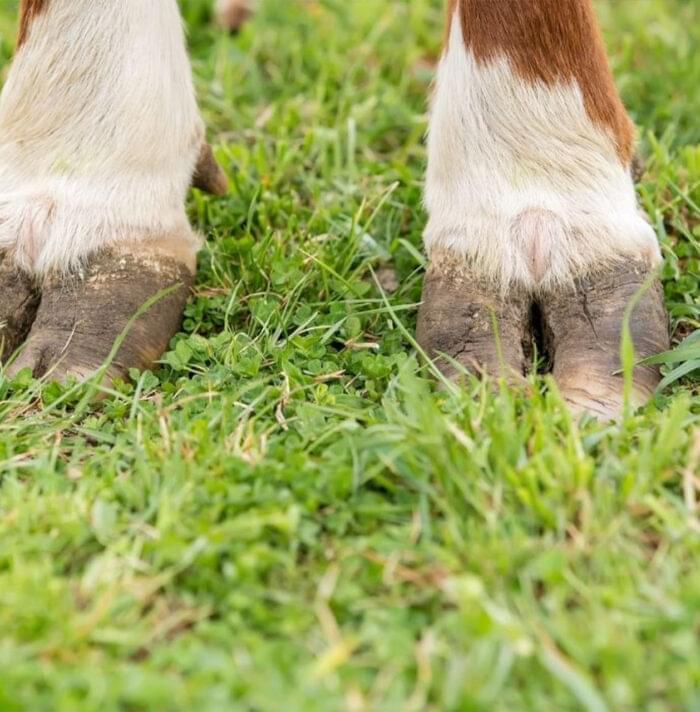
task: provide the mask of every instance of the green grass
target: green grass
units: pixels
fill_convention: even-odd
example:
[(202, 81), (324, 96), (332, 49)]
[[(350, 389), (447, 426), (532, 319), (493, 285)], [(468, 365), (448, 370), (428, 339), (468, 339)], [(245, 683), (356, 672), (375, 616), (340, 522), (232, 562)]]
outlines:
[[(224, 37), (210, 25), (206, 0), (184, 0), (199, 93), (214, 144), (234, 186), (227, 198), (191, 197), (191, 217), (207, 238), (183, 331), (157, 371), (137, 375), (96, 404), (84, 389), (0, 378), (0, 710), (116, 710), (696, 710), (700, 708), (700, 397), (697, 371), (672, 382), (646, 409), (613, 426), (571, 420), (551, 383), (533, 378), (527, 393), (515, 394), (474, 382), (461, 390), (436, 391), (430, 373), (415, 355), (412, 339), (424, 265), (420, 250), (426, 97), (442, 32), (440, 0), (268, 1), (240, 37)], [(616, 77), (639, 130), (646, 169), (638, 191), (663, 244), (665, 287), (676, 343), (700, 326), (700, 17), (696, 5), (685, 0), (617, 0), (599, 5)], [(0, 10), (0, 62), (7, 64), (13, 40), (14, 7)], [(401, 284), (394, 294), (383, 295), (373, 276), (390, 265)], [(698, 359), (687, 346), (664, 370)]]

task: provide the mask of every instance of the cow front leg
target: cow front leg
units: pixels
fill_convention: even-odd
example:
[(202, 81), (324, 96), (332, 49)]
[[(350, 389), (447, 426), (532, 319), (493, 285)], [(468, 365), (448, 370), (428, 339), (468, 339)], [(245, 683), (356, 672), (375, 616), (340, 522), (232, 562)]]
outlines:
[[(14, 349), (32, 323), (24, 349), (13, 369), (28, 367), (37, 375), (88, 377), (102, 366), (120, 337), (125, 336), (108, 370), (110, 376), (124, 376), (131, 367), (148, 368), (158, 359), (180, 326), (183, 308), (193, 280), (199, 239), (187, 221), (184, 204), (189, 183), (220, 194), (226, 183), (205, 141), (202, 122), (196, 104), (177, 0), (105, 0), (52, 0), (36, 3), (25, 0), (22, 6), (20, 42), (0, 102), (0, 244), (4, 282), (17, 286), (0, 296), (0, 317), (15, 310), (14, 301), (26, 304), (23, 315), (8, 326), (7, 344)], [(41, 290), (41, 300), (36, 310), (35, 286)]]
[[(475, 369), (498, 373), (504, 363), (517, 372), (522, 361), (522, 333), (531, 304), (539, 304), (555, 378), (572, 408), (614, 418), (622, 409), (624, 387), (619, 353), (624, 317), (632, 299), (661, 261), (654, 233), (638, 208), (631, 173), (634, 131), (614, 86), (590, 0), (502, 0), (450, 0), (447, 44), (439, 65), (429, 127), (426, 201), (429, 217), (424, 236), (430, 262), (419, 323), (419, 337), (431, 353), (444, 351)], [(643, 295), (631, 313), (630, 323), (638, 358), (664, 349), (669, 340), (660, 289), (657, 284)], [(641, 403), (651, 392), (660, 377), (655, 369), (641, 367), (634, 370), (634, 402)], [(494, 335), (481, 315), (486, 309), (496, 317), (502, 332), (500, 361), (495, 364)]]

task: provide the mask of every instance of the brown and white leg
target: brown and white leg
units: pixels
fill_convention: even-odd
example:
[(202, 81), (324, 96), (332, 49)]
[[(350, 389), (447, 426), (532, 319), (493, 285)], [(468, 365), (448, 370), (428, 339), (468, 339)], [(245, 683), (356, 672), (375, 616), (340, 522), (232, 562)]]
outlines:
[(41, 288), (41, 300), (25, 349), (15, 368), (30, 366), (38, 376), (50, 370), (58, 377), (72, 374), (82, 377), (96, 370), (108, 356), (117, 338), (142, 304), (165, 288), (175, 290), (140, 318), (115, 359), (111, 373), (122, 374), (131, 367), (148, 367), (161, 354), (180, 324), (182, 310), (194, 272), (199, 239), (189, 227), (184, 208), (185, 195), (198, 163), (199, 184), (222, 191), (221, 177), (213, 170), (203, 137), (203, 126), (196, 104), (177, 0), (22, 0), (18, 50), (0, 99), (0, 244), (3, 272), (24, 273), (24, 285), (33, 282)]
[[(467, 286), (484, 294), (483, 281), (503, 296), (500, 312), (515, 301), (524, 316), (536, 301), (542, 305), (557, 380), (565, 397), (574, 405), (585, 404), (586, 382), (574, 379), (572, 373), (596, 375), (595, 393), (589, 394), (599, 414), (612, 415), (619, 411), (622, 388), (618, 353), (624, 310), (642, 273), (649, 274), (659, 262), (659, 249), (653, 232), (638, 208), (630, 169), (634, 133), (614, 86), (590, 0), (450, 0), (447, 43), (439, 67), (430, 123), (426, 203), (430, 217), (424, 237), (429, 256), (452, 254), (475, 279)], [(632, 333), (651, 337), (636, 343), (641, 355), (667, 343), (667, 330), (658, 289), (651, 290), (633, 313)], [(444, 339), (434, 330), (423, 336), (427, 350), (436, 351), (435, 344), (472, 340), (470, 318), (442, 319), (436, 313), (447, 298), (434, 298), (434, 276), (425, 283), (429, 298), (423, 302), (420, 322), (440, 323), (454, 335)], [(639, 371), (641, 393), (647, 393), (656, 373)], [(594, 341), (579, 327), (585, 323), (597, 333)], [(581, 304), (594, 305), (581, 322)], [(465, 288), (463, 300), (474, 300)], [(485, 352), (483, 359), (487, 367), (491, 357)]]
[(216, 6), (215, 8), (217, 20), (221, 26), (233, 32), (237, 32), (253, 13), (256, 0), (216, 0)]

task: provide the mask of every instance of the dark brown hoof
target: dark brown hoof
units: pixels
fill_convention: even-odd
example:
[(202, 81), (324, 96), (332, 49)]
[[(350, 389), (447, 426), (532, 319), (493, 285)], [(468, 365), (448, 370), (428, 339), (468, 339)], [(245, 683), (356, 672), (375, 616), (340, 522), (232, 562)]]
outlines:
[(218, 0), (216, 13), (218, 22), (220, 25), (231, 32), (238, 32), (246, 21), (250, 18), (253, 13), (252, 7), (254, 0)]
[(27, 336), (36, 315), (39, 302), (39, 293), (32, 278), (27, 275), (16, 267), (13, 260), (5, 253), (0, 253), (0, 287), (2, 291), (0, 295), (0, 360), (4, 360), (18, 348)]
[[(192, 274), (185, 266), (168, 257), (155, 255), (141, 256), (105, 251), (94, 256), (80, 274), (65, 276), (52, 275), (44, 281), (41, 302), (23, 352), (12, 365), (11, 374), (28, 367), (36, 377), (46, 377), (60, 381), (72, 376), (81, 381), (92, 376), (108, 361), (116, 342), (139, 311), (143, 311), (133, 322), (106, 371), (108, 379), (125, 378), (130, 368), (145, 369), (151, 367), (167, 348), (170, 340), (180, 327), (184, 307), (192, 280)], [(169, 288), (173, 289), (144, 311), (144, 306), (161, 292)]]
[[(563, 396), (575, 412), (585, 412), (606, 420), (614, 419), (622, 413), (624, 404), (624, 380), (620, 352), (625, 309), (650, 278), (650, 267), (639, 261), (618, 264), (578, 280), (573, 288), (548, 295), (542, 300), (541, 309), (549, 352), (553, 362), (553, 374)], [(655, 280), (640, 297), (631, 313), (629, 324), (637, 361), (669, 348), (668, 318), (665, 310), (661, 285)], [(650, 397), (660, 378), (658, 368), (650, 366), (637, 366), (633, 372), (633, 385), (630, 395), (630, 406), (642, 406)]]
[(486, 279), (477, 276), (460, 261), (445, 254), (433, 255), (425, 278), (421, 305), (418, 316), (417, 341), (448, 378), (456, 378), (460, 373), (454, 362), (474, 374), (504, 377), (513, 383), (521, 381), (527, 366), (527, 360), (524, 345), (530, 342), (530, 300), (526, 294), (516, 289), (502, 295), (498, 286)]

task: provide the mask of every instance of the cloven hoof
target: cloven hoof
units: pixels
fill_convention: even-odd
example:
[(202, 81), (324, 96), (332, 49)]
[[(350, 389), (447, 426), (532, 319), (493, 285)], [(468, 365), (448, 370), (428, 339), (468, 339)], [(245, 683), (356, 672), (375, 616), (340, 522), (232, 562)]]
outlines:
[[(620, 354), (625, 313), (633, 299), (637, 299), (630, 315), (629, 326), (637, 361), (669, 348), (668, 321), (660, 283), (656, 279), (649, 287), (650, 267), (642, 260), (617, 263), (578, 279), (572, 287), (534, 297), (523, 290), (512, 289), (504, 296), (495, 285), (477, 276), (462, 264), (441, 258), (429, 266), (424, 282), (423, 299), (418, 318), (418, 342), (448, 378), (457, 379), (459, 372), (452, 363), (459, 363), (471, 373), (505, 377), (516, 383), (529, 367), (530, 348), (534, 343), (546, 360), (564, 398), (574, 413), (587, 413), (603, 420), (613, 420), (622, 413), (624, 405), (624, 379)], [(649, 399), (660, 379), (658, 367), (639, 365), (634, 368), (630, 400), (633, 407), (641, 406)]]
[(253, 0), (218, 0), (217, 5), (217, 20), (219, 25), (232, 32), (238, 32), (245, 22), (250, 18), (253, 13)]
[(36, 378), (45, 376), (60, 381), (72, 376), (81, 381), (94, 375), (109, 357), (116, 342), (131, 320), (148, 301), (164, 290), (172, 288), (134, 321), (106, 372), (108, 380), (126, 377), (130, 368), (145, 369), (151, 367), (167, 348), (170, 340), (180, 327), (184, 308), (193, 278), (187, 267), (169, 257), (154, 255), (140, 256), (105, 250), (95, 255), (79, 273), (67, 275), (51, 274), (43, 283), (40, 304), (23, 350), (9, 370), (10, 375), (29, 367)]

